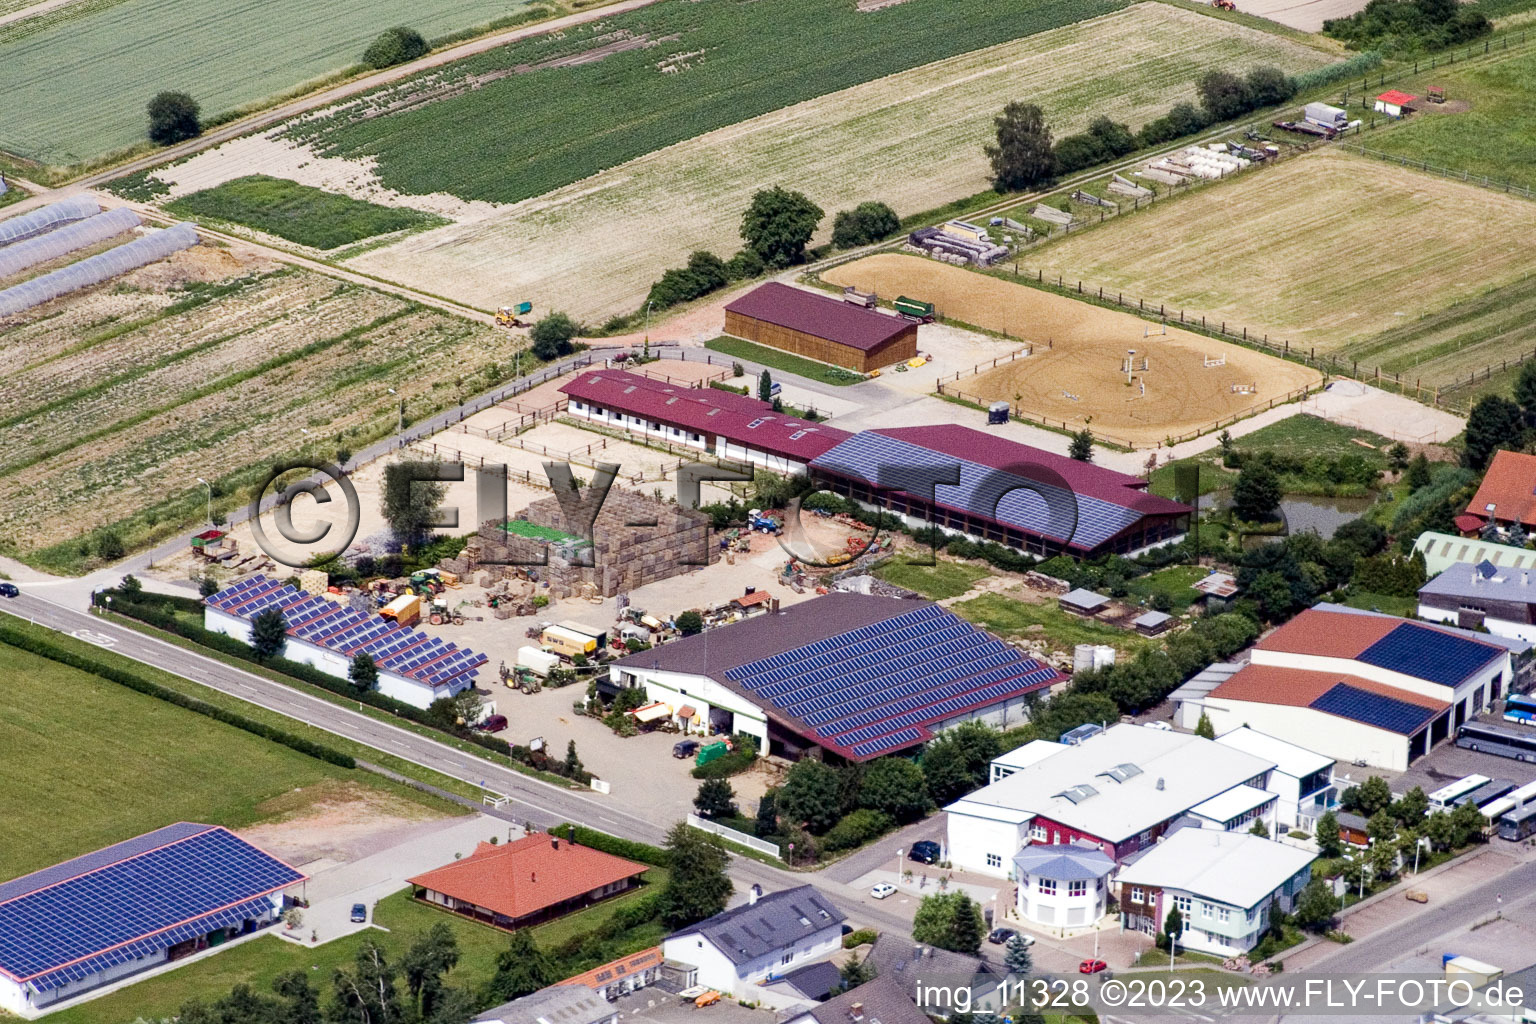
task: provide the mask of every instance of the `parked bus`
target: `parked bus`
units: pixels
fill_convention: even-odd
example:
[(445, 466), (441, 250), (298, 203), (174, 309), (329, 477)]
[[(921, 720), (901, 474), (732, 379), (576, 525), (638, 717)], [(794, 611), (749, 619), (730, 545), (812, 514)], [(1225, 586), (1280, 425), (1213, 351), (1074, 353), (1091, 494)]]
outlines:
[(1536, 712), (1526, 710), (1519, 708), (1508, 708), (1502, 717), (1505, 721), (1522, 726), (1536, 727)]
[(1511, 841), (1521, 841), (1536, 833), (1536, 802), (1511, 811), (1502, 816), (1497, 823), (1497, 831), (1500, 838)]
[(1532, 782), (1497, 799), (1478, 809), (1491, 821), (1496, 822), (1506, 814), (1526, 805), (1536, 806), (1536, 782)]
[(1532, 713), (1536, 713), (1536, 697), (1527, 694), (1515, 693), (1509, 693), (1506, 697), (1506, 711), (1520, 711)]
[(1475, 790), (1453, 801), (1454, 806), (1469, 802), (1480, 809), (1498, 799), (1506, 796), (1517, 788), (1517, 783), (1508, 779), (1494, 779)]
[(1476, 751), (1486, 752), (1519, 760), (1536, 762), (1536, 733), (1519, 732), (1493, 724), (1481, 722), (1468, 722), (1458, 728), (1456, 742), (1458, 746)]
[(1427, 796), (1431, 810), (1444, 810), (1453, 806), (1463, 798), (1471, 794), (1492, 781), (1489, 777), (1473, 774), (1436, 790)]

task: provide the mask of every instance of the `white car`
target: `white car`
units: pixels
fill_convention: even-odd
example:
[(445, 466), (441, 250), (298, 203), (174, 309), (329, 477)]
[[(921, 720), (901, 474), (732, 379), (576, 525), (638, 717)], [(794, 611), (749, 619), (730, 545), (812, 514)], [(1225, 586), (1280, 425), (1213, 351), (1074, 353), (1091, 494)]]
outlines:
[(871, 890), (871, 895), (876, 899), (882, 900), (896, 893), (897, 889), (893, 884), (881, 882), (873, 886)]
[(1160, 731), (1173, 731), (1171, 724), (1165, 721), (1153, 721), (1144, 723), (1144, 727)]

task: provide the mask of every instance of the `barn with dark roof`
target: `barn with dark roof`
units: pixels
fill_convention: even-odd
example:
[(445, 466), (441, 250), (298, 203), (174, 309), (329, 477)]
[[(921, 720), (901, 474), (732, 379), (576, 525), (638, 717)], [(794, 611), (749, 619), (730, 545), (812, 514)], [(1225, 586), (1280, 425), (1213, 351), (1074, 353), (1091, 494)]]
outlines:
[(772, 281), (729, 304), (725, 311), (725, 334), (862, 373), (916, 357), (917, 351), (917, 324), (904, 318), (838, 300), (819, 293)]

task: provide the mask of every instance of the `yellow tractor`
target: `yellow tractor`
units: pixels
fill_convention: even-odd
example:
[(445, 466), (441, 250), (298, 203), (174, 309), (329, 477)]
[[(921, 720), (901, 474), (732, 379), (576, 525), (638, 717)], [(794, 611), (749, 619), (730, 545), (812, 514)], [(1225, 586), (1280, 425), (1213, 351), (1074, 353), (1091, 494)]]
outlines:
[(532, 307), (531, 302), (526, 301), (510, 306), (499, 307), (495, 320), (497, 326), (508, 327), (520, 327), (528, 325), (518, 318), (530, 314)]

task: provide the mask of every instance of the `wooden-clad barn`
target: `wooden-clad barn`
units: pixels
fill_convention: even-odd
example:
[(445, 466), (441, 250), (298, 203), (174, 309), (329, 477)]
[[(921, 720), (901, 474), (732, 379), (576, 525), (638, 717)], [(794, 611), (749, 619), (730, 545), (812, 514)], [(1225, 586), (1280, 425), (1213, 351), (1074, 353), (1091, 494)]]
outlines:
[(725, 332), (729, 335), (862, 373), (913, 358), (917, 353), (917, 323), (775, 281), (759, 287), (726, 307)]

